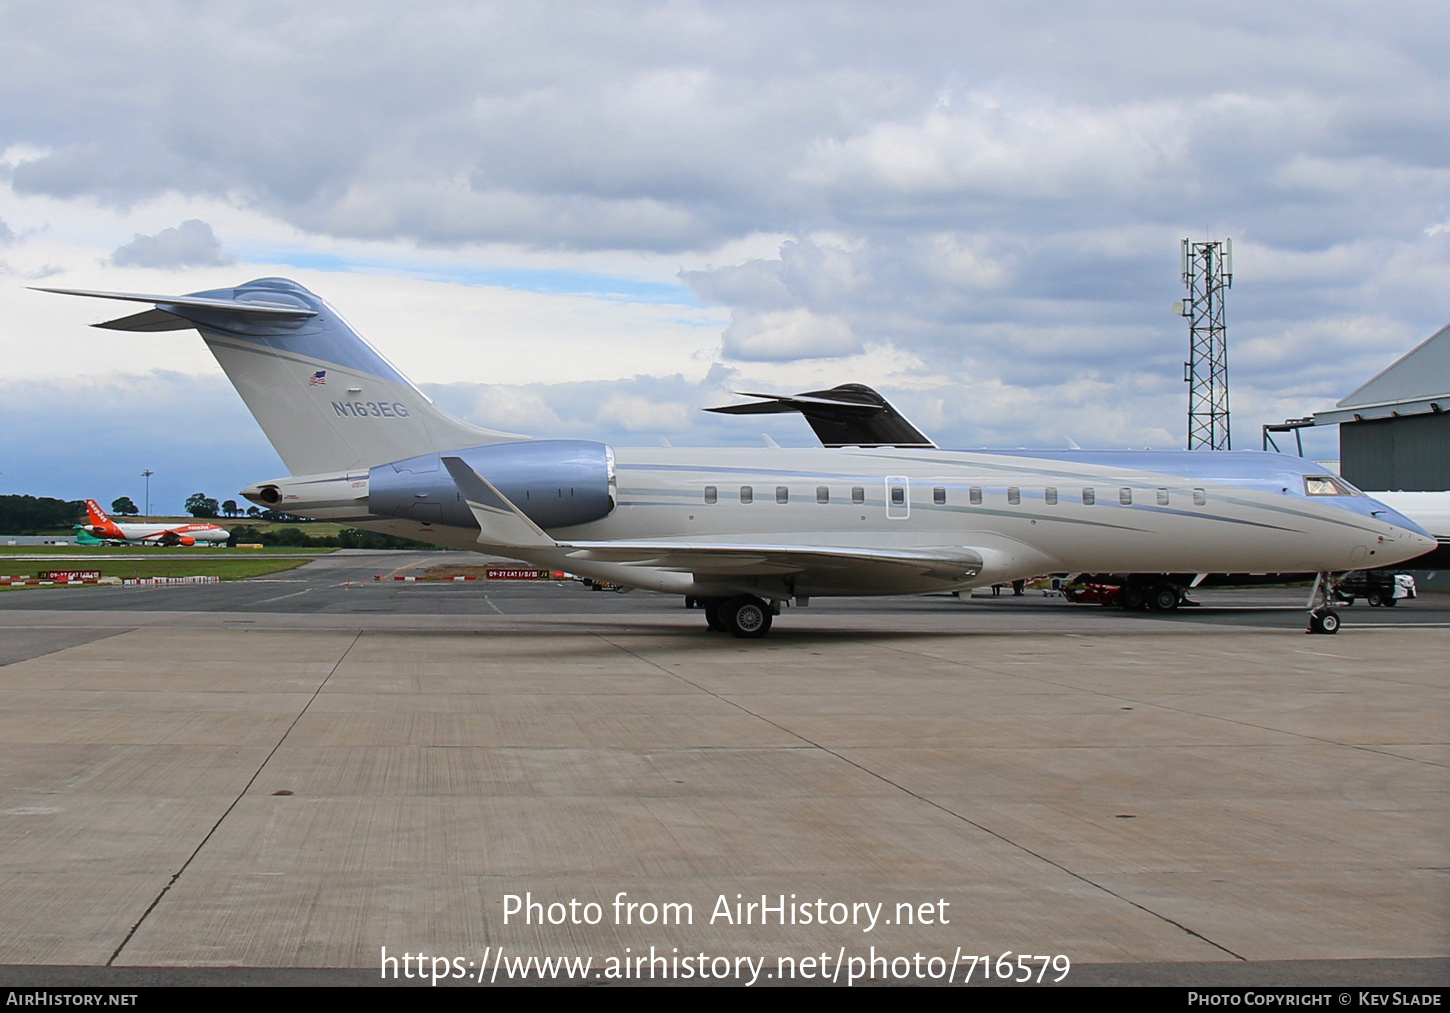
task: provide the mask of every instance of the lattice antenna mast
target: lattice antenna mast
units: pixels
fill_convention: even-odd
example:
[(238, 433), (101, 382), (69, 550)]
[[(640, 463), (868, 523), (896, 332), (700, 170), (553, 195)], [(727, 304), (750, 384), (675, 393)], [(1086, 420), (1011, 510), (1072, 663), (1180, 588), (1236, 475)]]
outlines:
[(1190, 295), (1181, 312), (1190, 319), (1190, 360), (1185, 363), (1185, 381), (1190, 384), (1188, 414), (1188, 449), (1231, 450), (1229, 393), (1224, 296), (1232, 281), (1232, 239), (1196, 243), (1184, 238), (1181, 253), (1182, 277)]

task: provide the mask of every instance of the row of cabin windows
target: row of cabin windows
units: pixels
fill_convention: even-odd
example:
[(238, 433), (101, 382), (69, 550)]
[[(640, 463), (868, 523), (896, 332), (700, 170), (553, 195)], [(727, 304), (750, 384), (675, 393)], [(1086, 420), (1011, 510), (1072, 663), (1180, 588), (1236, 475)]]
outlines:
[[(747, 485), (739, 487), (740, 503), (747, 504), (752, 503), (754, 499), (754, 488)], [(705, 504), (714, 504), (718, 502), (718, 491), (716, 485), (705, 486), (704, 499)], [(851, 489), (851, 503), (855, 505), (865, 504), (865, 488), (858, 486)], [(789, 486), (776, 486), (775, 491), (775, 501), (782, 504), (789, 502)], [(829, 487), (819, 485), (816, 489), (816, 501), (823, 504), (831, 502)]]
[[(890, 491), (891, 506), (905, 506), (905, 488), (893, 484)], [(1051, 506), (1060, 503), (1057, 487), (1045, 487), (1043, 495), (1044, 504)], [(1008, 487), (1005, 492), (1009, 505), (1020, 505), (1022, 491), (1017, 487)], [(1094, 487), (1084, 487), (1081, 492), (1082, 505), (1094, 505), (1097, 499)], [(739, 490), (740, 503), (751, 504), (754, 499), (754, 488), (744, 484)], [(711, 504), (718, 503), (718, 488), (708, 484), (704, 489), (704, 503)], [(1132, 505), (1134, 491), (1129, 487), (1121, 487), (1118, 494), (1120, 505)], [(851, 488), (851, 504), (856, 505), (865, 504), (864, 487), (856, 486)], [(943, 487), (934, 487), (933, 492), (933, 503), (939, 506), (947, 504), (947, 490)], [(970, 505), (981, 505), (983, 501), (982, 488), (972, 487), (967, 491)], [(829, 486), (817, 486), (816, 491), (816, 502), (823, 504), (831, 502)], [(775, 501), (781, 504), (789, 503), (789, 486), (776, 486)], [(1192, 501), (1195, 506), (1206, 506), (1206, 491), (1200, 488), (1192, 489)], [(1170, 506), (1170, 494), (1167, 488), (1157, 488), (1156, 503), (1160, 506)]]

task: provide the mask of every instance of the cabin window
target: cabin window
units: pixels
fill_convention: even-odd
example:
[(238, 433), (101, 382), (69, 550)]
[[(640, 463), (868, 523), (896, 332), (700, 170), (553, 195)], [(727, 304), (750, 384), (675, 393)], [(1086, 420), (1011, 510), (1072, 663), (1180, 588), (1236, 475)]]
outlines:
[(1047, 505), (1058, 505), (1058, 490), (1054, 487), (1047, 487), (1044, 491), (1044, 503)]
[(1119, 493), (1119, 500), (1121, 505), (1132, 505), (1132, 490), (1128, 487), (1121, 487)]
[(1165, 488), (1158, 488), (1156, 495), (1156, 501), (1158, 506), (1168, 506), (1170, 502), (1169, 490)]
[(707, 485), (704, 490), (704, 502), (707, 504), (715, 504), (718, 498), (717, 491), (717, 487), (713, 485)]
[(969, 490), (969, 502), (973, 505), (980, 505), (982, 502), (982, 490), (978, 487), (971, 487)]
[(851, 500), (854, 505), (860, 505), (864, 504), (864, 487), (852, 487)]
[(1089, 506), (1095, 504), (1095, 490), (1089, 486), (1082, 489), (1082, 504)]
[(818, 503), (824, 504), (829, 503), (829, 488), (825, 486), (818, 486), (816, 489), (816, 499)]
[(775, 490), (775, 494), (776, 502), (780, 504), (788, 503), (789, 495), (788, 487), (782, 486), (778, 486)]
[(1020, 489), (1016, 487), (1009, 487), (1007, 490), (1007, 500), (1010, 505), (1019, 505), (1021, 501)]
[(903, 506), (905, 503), (905, 491), (903, 487), (899, 486), (892, 486), (890, 489), (890, 501), (893, 506)]
[(749, 504), (753, 502), (753, 488), (747, 485), (740, 487), (740, 502), (743, 504)]
[(938, 506), (946, 504), (946, 491), (944, 487), (936, 487), (933, 491), (933, 503)]
[(1195, 506), (1202, 506), (1206, 505), (1206, 491), (1200, 487), (1193, 490), (1193, 502)]

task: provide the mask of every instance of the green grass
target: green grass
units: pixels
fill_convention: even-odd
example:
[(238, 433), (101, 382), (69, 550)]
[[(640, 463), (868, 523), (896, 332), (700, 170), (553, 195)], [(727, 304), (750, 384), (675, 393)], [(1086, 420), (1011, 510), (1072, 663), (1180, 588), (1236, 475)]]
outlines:
[(277, 553), (294, 554), (322, 555), (335, 551), (333, 547), (298, 547), (276, 546), (259, 549), (228, 549), (224, 546), (163, 547), (145, 546), (48, 546), (44, 545), (10, 546), (3, 544), (5, 537), (0, 535), (0, 557), (19, 555), (54, 555), (72, 560), (82, 559), (93, 554), (151, 557), (170, 556), (184, 557), (188, 555), (223, 552), (240, 556), (258, 556)]
[(352, 526), (336, 522), (278, 522), (256, 521), (244, 518), (225, 519), (219, 518), (212, 521), (230, 531), (243, 526), (262, 531), (272, 531), (288, 528), (300, 530), (303, 534), (313, 537), (335, 536), (343, 529)]
[(306, 559), (245, 558), (229, 559), (211, 559), (159, 558), (153, 553), (151, 558), (116, 560), (94, 560), (82, 564), (70, 558), (55, 563), (27, 560), (4, 564), (0, 569), (12, 576), (26, 574), (36, 579), (42, 570), (67, 569), (98, 570), (104, 576), (126, 579), (140, 577), (216, 575), (223, 580), (240, 580), (289, 570), (306, 563)]

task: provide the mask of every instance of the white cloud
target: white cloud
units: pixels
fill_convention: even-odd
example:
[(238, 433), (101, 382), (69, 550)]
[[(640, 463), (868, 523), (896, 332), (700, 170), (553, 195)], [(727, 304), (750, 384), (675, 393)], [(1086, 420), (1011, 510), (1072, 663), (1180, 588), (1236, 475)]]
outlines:
[(917, 122), (877, 124), (855, 138), (819, 141), (797, 174), (802, 181), (821, 186), (886, 192), (894, 196), (936, 197), (953, 194), (1056, 200), (1100, 188), (1122, 192), (1142, 184), (1185, 155), (1184, 113), (1170, 103), (1133, 104), (1105, 110), (1028, 101), (1007, 101), (978, 93), (949, 108), (931, 107)]
[(833, 358), (851, 355), (861, 351), (861, 343), (844, 319), (836, 316), (819, 316), (804, 308), (763, 311), (736, 310), (724, 335), (724, 352), (727, 358), (747, 360), (791, 360), (813, 358)]
[(199, 219), (188, 219), (175, 228), (167, 228), (152, 236), (137, 234), (132, 241), (116, 249), (110, 259), (114, 265), (124, 267), (162, 268), (230, 265), (235, 259), (225, 252), (209, 224)]
[[(138, 0), (73, 14), (55, 5), (6, 5), (0, 19), (9, 48), (0, 72), (0, 214), (7, 280), (96, 288), (192, 292), (270, 273), (292, 276), (329, 299), (406, 371), (442, 390), (493, 425), (543, 433), (641, 435), (676, 426), (709, 440), (692, 415), (723, 358), (750, 384), (796, 390), (854, 380), (902, 392), (950, 438), (969, 443), (1095, 442), (1170, 445), (1183, 420), (1184, 323), (1166, 310), (1181, 294), (1178, 239), (1234, 236), (1238, 267), (1228, 309), (1236, 420), (1248, 427), (1328, 404), (1450, 317), (1450, 119), (1440, 47), (1450, 16), (1438, 8), (1240, 8), (1202, 14), (1164, 5), (836, 5), (829, 14), (793, 5), (362, 5), (342, 16), (328, 7), (216, 3), (196, 8)], [(85, 330), (105, 308), (28, 292), (0, 286), (0, 348), (11, 376), (43, 380), (166, 366), (210, 383), (221, 375), (192, 333), (117, 336)], [(179, 242), (193, 219), (226, 238), (226, 247)]]
[(642, 397), (613, 397), (600, 409), (598, 417), (603, 422), (615, 422), (631, 433), (658, 431), (679, 431), (688, 428), (689, 406), (681, 402), (655, 402)]

